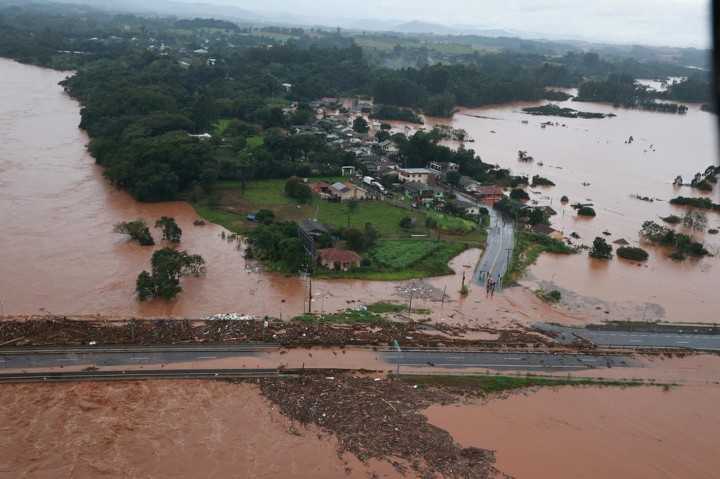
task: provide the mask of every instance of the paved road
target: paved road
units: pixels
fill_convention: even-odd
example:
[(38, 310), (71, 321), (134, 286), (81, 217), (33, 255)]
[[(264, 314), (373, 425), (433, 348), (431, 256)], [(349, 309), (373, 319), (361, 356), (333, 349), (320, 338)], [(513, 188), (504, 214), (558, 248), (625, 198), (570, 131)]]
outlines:
[(597, 346), (610, 347), (626, 347), (645, 348), (649, 347), (684, 348), (720, 351), (720, 336), (704, 334), (669, 333), (607, 331), (602, 331), (563, 327), (541, 323), (534, 323), (533, 326), (538, 329), (548, 331), (554, 331), (560, 333), (555, 339), (562, 344), (570, 344), (577, 336), (592, 342)]
[(253, 369), (231, 370), (199, 369), (188, 369), (184, 370), (138, 370), (116, 371), (48, 372), (20, 373), (0, 373), (0, 383), (25, 383), (29, 382), (86, 381), (131, 380), (164, 379), (214, 379), (248, 377), (270, 377), (279, 375), (279, 369)]
[(474, 283), (480, 285), (484, 286), (487, 280), (489, 272), (491, 278), (496, 279), (499, 288), (501, 284), (500, 280), (505, 273), (508, 267), (508, 262), (511, 257), (512, 251), (514, 244), (514, 233), (513, 226), (511, 221), (505, 221), (502, 216), (493, 208), (489, 208), (490, 216), (490, 225), (487, 229), (488, 232), (486, 249), (476, 269), (473, 279)]
[(256, 357), (276, 349), (277, 345), (269, 344), (267, 345), (213, 345), (126, 347), (84, 347), (72, 348), (64, 347), (30, 348), (0, 349), (0, 369), (24, 369), (81, 366), (103, 367), (156, 365), (209, 360), (218, 360), (245, 357)]
[(393, 350), (378, 351), (382, 359), (390, 366), (396, 366), (399, 360), (401, 366), (456, 369), (471, 368), (479, 368), (497, 370), (536, 371), (550, 372), (595, 369), (614, 367), (642, 367), (641, 363), (635, 359), (617, 354), (566, 354), (514, 352), (467, 351), (404, 350), (399, 353)]

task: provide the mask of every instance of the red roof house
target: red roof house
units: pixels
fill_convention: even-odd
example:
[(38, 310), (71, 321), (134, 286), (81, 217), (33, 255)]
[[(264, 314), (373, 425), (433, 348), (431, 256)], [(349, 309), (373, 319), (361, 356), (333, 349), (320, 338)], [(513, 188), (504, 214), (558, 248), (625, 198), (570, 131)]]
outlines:
[(352, 266), (359, 266), (362, 258), (356, 252), (348, 250), (342, 250), (331, 248), (327, 248), (325, 249), (321, 249), (317, 252), (320, 265), (329, 269), (338, 269), (344, 271), (348, 270)]

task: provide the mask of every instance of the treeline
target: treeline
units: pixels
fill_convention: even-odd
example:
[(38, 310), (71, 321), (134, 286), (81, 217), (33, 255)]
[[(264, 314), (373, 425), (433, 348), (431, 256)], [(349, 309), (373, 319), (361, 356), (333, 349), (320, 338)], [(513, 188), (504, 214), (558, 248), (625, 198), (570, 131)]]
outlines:
[(586, 81), (579, 88), (575, 101), (594, 102), (610, 102), (615, 106), (673, 113), (686, 113), (688, 108), (684, 104), (658, 102), (654, 100), (662, 95), (644, 86), (637, 84), (632, 76), (625, 74), (616, 75), (612, 73), (606, 81)]

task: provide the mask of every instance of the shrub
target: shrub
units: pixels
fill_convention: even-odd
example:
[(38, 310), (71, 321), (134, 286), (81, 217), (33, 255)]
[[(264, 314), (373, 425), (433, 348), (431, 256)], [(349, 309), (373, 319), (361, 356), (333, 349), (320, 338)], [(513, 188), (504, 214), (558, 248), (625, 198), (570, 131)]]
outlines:
[(682, 220), (683, 219), (675, 215), (668, 215), (670, 216), (660, 218), (664, 221), (671, 224), (679, 224)]
[(708, 230), (708, 233), (711, 234), (718, 234), (719, 230), (714, 228), (712, 228)]
[(400, 220), (399, 225), (402, 228), (407, 229), (412, 228), (415, 222), (415, 221), (412, 217), (406, 216)]
[(565, 195), (563, 195), (560, 200), (562, 204), (563, 203), (567, 203), (569, 200), (569, 198)]
[(580, 207), (578, 210), (578, 215), (593, 217), (595, 217), (596, 213), (594, 209), (590, 207), (584, 206), (586, 207)]
[(626, 246), (622, 246), (617, 249), (617, 255), (622, 258), (639, 261), (643, 261), (648, 259), (649, 255), (644, 249), (637, 247)]
[(561, 299), (561, 295), (560, 291), (556, 290), (552, 290), (547, 294), (548, 296), (549, 297), (555, 301), (559, 301)]

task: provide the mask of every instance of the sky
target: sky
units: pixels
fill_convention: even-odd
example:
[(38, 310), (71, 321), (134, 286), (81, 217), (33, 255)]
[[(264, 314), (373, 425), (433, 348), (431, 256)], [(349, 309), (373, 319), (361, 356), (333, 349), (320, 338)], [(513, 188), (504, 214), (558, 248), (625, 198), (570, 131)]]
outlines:
[(186, 3), (210, 3), (218, 5), (229, 5), (266, 14), (291, 13), (331, 20), (354, 18), (361, 19), (372, 18), (403, 21), (417, 20), (451, 26), (459, 25), (485, 29), (499, 29), (548, 34), (554, 39), (562, 38), (647, 45), (707, 48), (711, 47), (711, 0), (177, 0)]

